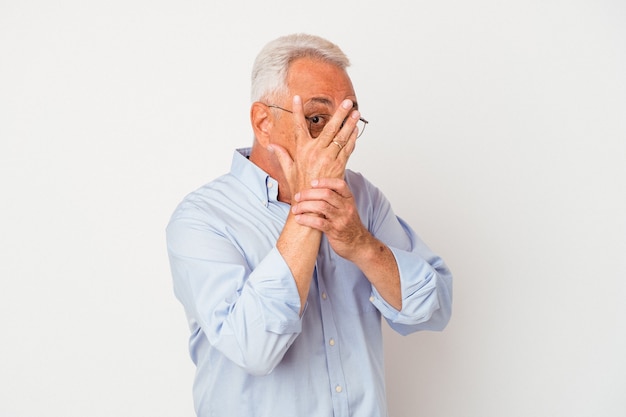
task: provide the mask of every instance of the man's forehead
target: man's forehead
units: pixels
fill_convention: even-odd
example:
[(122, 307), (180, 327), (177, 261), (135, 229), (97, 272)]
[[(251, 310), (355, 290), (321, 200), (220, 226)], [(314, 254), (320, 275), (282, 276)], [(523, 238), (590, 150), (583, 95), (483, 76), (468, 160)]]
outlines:
[(345, 69), (328, 62), (305, 57), (297, 59), (290, 64), (287, 76), (287, 83), (288, 93), (287, 102), (295, 95), (299, 95), (302, 99), (304, 109), (310, 111), (321, 111), (332, 113), (344, 99), (350, 99), (355, 103), (353, 108), (359, 108), (356, 104), (356, 97), (352, 83)]

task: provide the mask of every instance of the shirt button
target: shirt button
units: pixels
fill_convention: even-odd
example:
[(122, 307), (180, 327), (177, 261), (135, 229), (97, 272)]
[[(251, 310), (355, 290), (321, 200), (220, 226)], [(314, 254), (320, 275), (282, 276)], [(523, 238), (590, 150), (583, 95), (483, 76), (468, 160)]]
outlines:
[(339, 385), (338, 384), (335, 388), (335, 390), (337, 393), (341, 393), (342, 391), (342, 387)]
[(268, 188), (272, 188), (273, 187), (273, 183), (271, 182), (268, 183)]
[(372, 296), (370, 296), (369, 299), (370, 302), (373, 302), (374, 301), (374, 297)]
[(322, 297), (325, 301), (327, 299), (327, 295), (324, 291), (322, 294)]
[(336, 345), (335, 344), (335, 341), (332, 337), (329, 341), (329, 345), (332, 346)]

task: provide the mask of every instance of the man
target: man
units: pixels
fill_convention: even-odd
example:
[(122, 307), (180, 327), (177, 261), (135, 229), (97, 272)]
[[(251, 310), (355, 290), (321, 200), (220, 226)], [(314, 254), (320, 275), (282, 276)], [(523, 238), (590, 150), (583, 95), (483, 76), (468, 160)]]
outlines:
[(445, 328), (451, 312), (452, 277), (442, 260), (431, 252), (405, 222), (396, 217), (384, 195), (361, 175), (345, 168), (366, 121), (361, 117), (352, 83), (346, 71), (349, 61), (337, 46), (319, 37), (298, 34), (282, 37), (266, 45), (255, 61), (252, 77), (252, 103), (250, 115), (254, 138), (252, 148), (235, 151), (231, 171), (187, 196), (174, 212), (166, 232), (175, 293), (185, 308), (191, 332), (190, 353), (197, 369), (193, 392), (198, 416), (269, 416), (274, 417), (329, 416), (386, 416), (381, 325), (381, 315), (400, 334)]

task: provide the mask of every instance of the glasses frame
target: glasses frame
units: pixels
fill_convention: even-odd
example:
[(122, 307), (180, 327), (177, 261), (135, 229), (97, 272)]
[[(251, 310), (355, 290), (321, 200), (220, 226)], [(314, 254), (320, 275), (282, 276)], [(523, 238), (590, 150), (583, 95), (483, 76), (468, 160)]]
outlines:
[[(360, 116), (359, 121), (363, 122), (364, 126), (358, 133), (357, 138), (358, 138), (362, 135), (366, 128), (369, 121), (361, 117)], [(293, 114), (293, 111), (284, 108), (274, 104), (267, 104), (265, 105), (271, 108), (274, 108)], [(310, 117), (305, 116), (305, 118), (309, 124), (309, 134), (311, 130), (311, 124), (312, 122)], [(345, 122), (345, 119), (342, 123), (340, 128), (342, 127)]]

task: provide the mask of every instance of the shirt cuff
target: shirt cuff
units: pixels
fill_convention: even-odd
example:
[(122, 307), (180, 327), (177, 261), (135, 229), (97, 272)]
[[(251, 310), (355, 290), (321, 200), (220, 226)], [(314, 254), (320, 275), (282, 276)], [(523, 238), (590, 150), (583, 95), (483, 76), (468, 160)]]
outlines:
[(403, 251), (395, 248), (390, 248), (396, 259), (400, 276), (402, 300), (402, 310), (399, 311), (386, 302), (378, 292), (372, 287), (373, 303), (385, 318), (395, 323), (409, 325), (414, 325), (422, 323), (428, 320), (435, 310), (439, 309), (439, 301), (437, 295), (437, 272), (427, 261), (415, 253)]
[(266, 330), (278, 334), (297, 333), (301, 332), (301, 322), (300, 311), (301, 307), (300, 296), (297, 289), (294, 278), (288, 266), (275, 246), (252, 273), (247, 282), (256, 295)]

